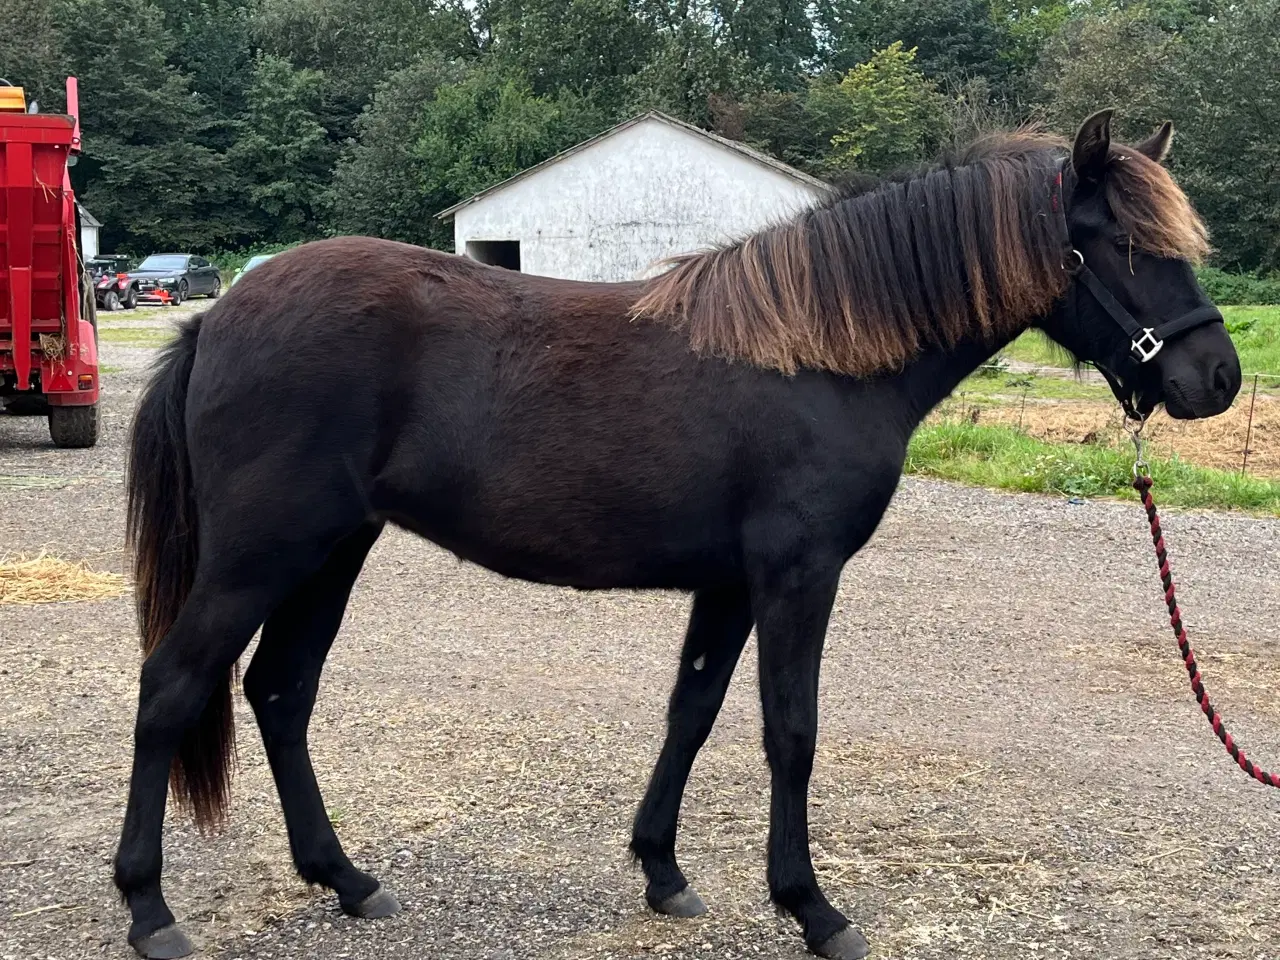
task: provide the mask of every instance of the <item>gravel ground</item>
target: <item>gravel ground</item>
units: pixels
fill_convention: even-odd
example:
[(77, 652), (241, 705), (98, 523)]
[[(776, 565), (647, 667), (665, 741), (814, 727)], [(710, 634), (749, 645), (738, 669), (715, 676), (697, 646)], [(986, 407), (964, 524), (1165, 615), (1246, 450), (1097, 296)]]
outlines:
[[(1280, 958), (1280, 799), (1234, 771), (1194, 705), (1164, 623), (1146, 530), (1135, 505), (1064, 501), (905, 481), (875, 541), (848, 566), (829, 632), (811, 816), (814, 854), (828, 895), (864, 928), (880, 958)], [(379, 873), (407, 908), (394, 920), (360, 924), (339, 914), (335, 898), (296, 879), (261, 746), (241, 703), (240, 769), (229, 830), (205, 839), (179, 818), (166, 827), (166, 883), (170, 904), (206, 958), (454, 958), (721, 957), (801, 958), (800, 938), (767, 904), (763, 865), (768, 792), (750, 648), (689, 789), (680, 842), (685, 869), (712, 909), (701, 921), (672, 921), (647, 914), (625, 847), (631, 817), (660, 742), (663, 711), (689, 601), (654, 593), (586, 594), (505, 581), (402, 533), (388, 534), (373, 551), (330, 659), (313, 727), (312, 752), (331, 813), (352, 857)], [(0, 608), (0, 958), (127, 957), (125, 913), (110, 888), (110, 863), (123, 811), (138, 663), (130, 600)], [(1210, 691), (1252, 755), (1280, 764), (1280, 665), (1272, 632), (1280, 618), (1280, 521), (1168, 510), (1165, 524), (1193, 638)], [(54, 451), (42, 420), (0, 417), (0, 552), (48, 552), (120, 570), (122, 442), (153, 346), (106, 341), (105, 438), (94, 451)], [(152, 328), (164, 323), (158, 310), (104, 318), (104, 328)]]

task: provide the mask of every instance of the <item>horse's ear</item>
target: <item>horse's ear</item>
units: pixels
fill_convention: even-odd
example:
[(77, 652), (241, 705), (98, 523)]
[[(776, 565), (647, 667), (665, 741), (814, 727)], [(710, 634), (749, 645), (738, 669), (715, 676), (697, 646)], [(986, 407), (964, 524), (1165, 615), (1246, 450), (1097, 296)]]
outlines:
[(1173, 124), (1167, 120), (1155, 133), (1136, 147), (1139, 152), (1158, 163), (1163, 161), (1169, 151), (1174, 131)]
[(1114, 110), (1106, 109), (1094, 114), (1084, 121), (1076, 136), (1072, 153), (1073, 167), (1079, 179), (1100, 182), (1105, 170), (1110, 144), (1110, 123)]

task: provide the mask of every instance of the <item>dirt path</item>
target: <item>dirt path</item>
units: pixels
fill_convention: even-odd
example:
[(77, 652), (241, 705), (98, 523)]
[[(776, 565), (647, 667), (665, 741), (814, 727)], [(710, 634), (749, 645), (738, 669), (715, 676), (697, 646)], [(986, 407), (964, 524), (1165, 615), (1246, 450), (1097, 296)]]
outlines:
[[(1280, 799), (1235, 773), (1193, 705), (1162, 621), (1149, 543), (1134, 506), (1000, 495), (934, 483), (906, 482), (872, 545), (849, 565), (834, 614), (823, 675), (821, 736), (811, 812), (814, 853), (829, 896), (866, 929), (880, 958), (1280, 958)], [(166, 879), (170, 903), (207, 958), (371, 958), (803, 957), (797, 934), (766, 903), (763, 864), (768, 792), (750, 649), (692, 782), (682, 824), (682, 862), (713, 911), (700, 922), (658, 920), (641, 908), (642, 881), (624, 854), (630, 820), (655, 755), (687, 599), (665, 594), (583, 594), (504, 581), (403, 534), (387, 535), (372, 554), (326, 674), (311, 741), (327, 804), (349, 851), (399, 893), (407, 911), (394, 921), (359, 925), (338, 914), (333, 896), (306, 888), (291, 872), (281, 818), (251, 719), (241, 705), (241, 768), (229, 832), (206, 840), (176, 818), (167, 828)], [(110, 889), (110, 864), (122, 812), (138, 666), (130, 603), (127, 598), (90, 604), (0, 608), (0, 958), (126, 958), (126, 916)], [(1253, 755), (1280, 765), (1280, 669), (1274, 637), (1280, 618), (1280, 521), (1169, 511), (1166, 525), (1188, 617), (1210, 691)], [(121, 371), (109, 378), (105, 441), (93, 452), (53, 451), (40, 421), (0, 417), (0, 551), (49, 551), (119, 569), (123, 436), (150, 349), (106, 344), (104, 361)]]

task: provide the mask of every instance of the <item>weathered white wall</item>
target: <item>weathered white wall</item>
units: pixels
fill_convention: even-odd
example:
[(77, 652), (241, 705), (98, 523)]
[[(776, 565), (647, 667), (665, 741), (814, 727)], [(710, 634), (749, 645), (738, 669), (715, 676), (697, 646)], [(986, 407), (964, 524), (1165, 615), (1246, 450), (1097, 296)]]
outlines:
[(96, 257), (99, 252), (99, 228), (82, 224), (80, 231), (80, 248), (82, 258), (86, 260)]
[(814, 203), (817, 189), (725, 147), (655, 119), (647, 119), (457, 211), (455, 215), (455, 251), (465, 254), (467, 241), (520, 240), (522, 272), (582, 280), (618, 281), (642, 277), (656, 260), (746, 235)]

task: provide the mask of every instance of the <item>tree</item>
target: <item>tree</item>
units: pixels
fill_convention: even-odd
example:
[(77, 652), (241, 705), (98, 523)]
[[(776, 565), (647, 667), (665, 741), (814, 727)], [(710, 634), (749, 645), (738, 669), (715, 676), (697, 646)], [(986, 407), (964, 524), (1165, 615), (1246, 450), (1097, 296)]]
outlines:
[(1210, 9), (1193, 0), (1167, 0), (1069, 20), (1046, 48), (1041, 70), (1042, 107), (1055, 126), (1068, 132), (1088, 114), (1101, 107), (1117, 107), (1115, 125), (1119, 139), (1135, 142), (1165, 120), (1172, 120), (1178, 130), (1170, 160), (1174, 173), (1210, 226), (1220, 264), (1237, 269), (1280, 269), (1280, 88), (1274, 53), (1280, 46), (1280, 0), (1246, 0)]
[(1019, 76), (1033, 69), (1038, 61), (1045, 44), (1059, 32), (1072, 13), (1072, 0), (991, 0), (991, 14), (996, 23), (1001, 25), (1005, 35), (1000, 54), (1011, 75)]
[(915, 68), (915, 49), (904, 50), (901, 42), (895, 42), (888, 47), (875, 52), (868, 61), (850, 70), (837, 86), (816, 88), (815, 93), (833, 114), (844, 114), (840, 131), (831, 140), (832, 151), (826, 163), (830, 169), (883, 172), (914, 163), (933, 153), (940, 138), (947, 104), (936, 84)]
[[(520, 77), (481, 67), (459, 83), (438, 88), (434, 99), (426, 105), (414, 150), (423, 199), (429, 199), (437, 211), (505, 179), (603, 130), (610, 121), (587, 101), (566, 90), (553, 97), (538, 97)], [(452, 246), (448, 229), (443, 225), (434, 228), (428, 238), (434, 246)]]
[(339, 165), (329, 194), (330, 226), (339, 233), (366, 233), (447, 249), (452, 247), (452, 229), (434, 217), (441, 210), (603, 130), (610, 121), (589, 102), (566, 90), (549, 97), (538, 96), (520, 76), (496, 69), (424, 62), (393, 75), (379, 90), (373, 106), (359, 121), (359, 139), (349, 147)]
[(1171, 160), (1180, 181), (1208, 223), (1221, 265), (1234, 269), (1280, 271), (1280, 73), (1276, 62), (1280, 44), (1280, 0), (1239, 0), (1188, 29), (1171, 74), (1167, 115), (1178, 128)]
[(1009, 43), (1007, 21), (995, 19), (989, 0), (831, 0), (823, 6), (823, 25), (830, 51), (828, 63), (841, 74), (868, 60), (872, 53), (896, 42), (916, 51), (916, 68), (937, 82), (958, 86), (975, 77), (982, 77), (994, 84), (1004, 81), (1009, 68), (1004, 52)]
[[(730, 138), (744, 141), (758, 149), (800, 169), (820, 172), (821, 163), (830, 151), (831, 140), (839, 131), (847, 112), (838, 109), (839, 119), (834, 121), (819, 108), (824, 104), (844, 105), (839, 99), (814, 94), (812, 86), (800, 92), (765, 90), (739, 101), (726, 98), (715, 98), (712, 103), (716, 131)], [(832, 81), (816, 81), (813, 86), (835, 87)]]
[(230, 172), (217, 153), (201, 143), (206, 120), (185, 76), (168, 63), (177, 45), (164, 26), (161, 11), (146, 0), (81, 0), (67, 8), (72, 16), (66, 25), (67, 54), (81, 81), (81, 123), (84, 134), (84, 153), (72, 176), (85, 202), (104, 223), (103, 245), (137, 250), (157, 248), (206, 250), (242, 239), (247, 227)]
[(233, 135), (233, 123), (246, 107), (245, 94), (252, 79), (254, 62), (251, 32), (251, 8), (249, 0), (155, 0), (158, 7), (164, 11), (165, 25), (175, 40), (170, 63), (190, 79), (191, 88), (200, 100), (210, 121), (218, 130), (219, 147), (225, 149)]
[(318, 118), (320, 112), (324, 78), (321, 72), (307, 69), (295, 70), (286, 60), (270, 55), (260, 55), (255, 61), (252, 79), (247, 92), (248, 109), (242, 123), (240, 135), (227, 157), (248, 189), (248, 198), (253, 207), (258, 242), (289, 243), (318, 234), (320, 206), (338, 152)]
[(804, 86), (806, 71), (818, 53), (814, 24), (810, 17), (810, 4), (804, 0), (718, 0), (712, 4), (714, 17), (725, 23), (725, 37), (731, 49), (754, 69), (760, 71), (765, 82), (774, 87), (785, 90), (797, 90)]
[(721, 98), (713, 100), (716, 130), (725, 136), (743, 141), (798, 168), (823, 176), (838, 168), (831, 163), (833, 139), (857, 122), (857, 106), (841, 87), (838, 78), (822, 76), (811, 80), (801, 92), (764, 90), (737, 101)]
[(320, 121), (338, 144), (355, 135), (355, 121), (370, 102), (378, 84), (393, 72), (422, 59), (438, 56), (448, 59), (469, 59), (480, 53), (466, 0), (366, 0), (356, 5), (343, 0), (259, 0), (253, 22), (253, 38), (261, 50), (289, 61), (293, 66), (323, 72), (325, 80)]
[(654, 109), (698, 125), (711, 126), (717, 122), (715, 103), (733, 103), (746, 96), (768, 88), (758, 71), (753, 71), (748, 59), (717, 39), (717, 34), (711, 26), (692, 16), (665, 21), (659, 31), (655, 49), (647, 62), (626, 81), (628, 113)]
[(563, 88), (591, 101), (617, 119), (627, 101), (627, 81), (645, 66), (660, 41), (655, 29), (633, 13), (629, 0), (489, 0), (482, 11), (491, 39), (487, 51), (492, 67), (524, 77), (532, 91), (539, 96), (553, 96)]
[(1168, 90), (1181, 62), (1183, 44), (1180, 34), (1164, 30), (1145, 5), (1109, 11), (1104, 14), (1068, 19), (1057, 36), (1047, 43), (1039, 69), (1040, 106), (1052, 127), (1071, 134), (1087, 116), (1104, 107), (1118, 107), (1113, 128), (1119, 139), (1134, 142), (1167, 118)]
[(0, 77), (12, 84), (24, 87), (28, 100), (35, 99), (46, 109), (61, 109), (64, 98), (64, 60), (63, 34), (59, 27), (61, 8), (60, 0), (3, 0), (0, 4)]
[(326, 197), (328, 230), (341, 234), (367, 234), (407, 242), (443, 246), (450, 239), (434, 219), (434, 214), (449, 204), (425, 191), (416, 155), (417, 137), (427, 105), (433, 100), (439, 87), (459, 82), (465, 75), (465, 68), (453, 63), (425, 60), (395, 72), (379, 85), (371, 106), (356, 120), (357, 137), (345, 146)]

